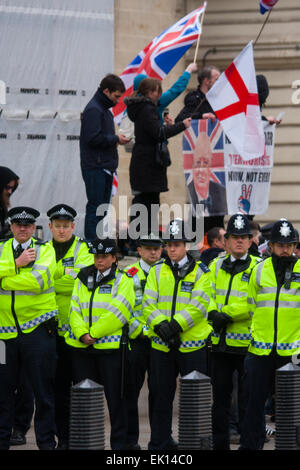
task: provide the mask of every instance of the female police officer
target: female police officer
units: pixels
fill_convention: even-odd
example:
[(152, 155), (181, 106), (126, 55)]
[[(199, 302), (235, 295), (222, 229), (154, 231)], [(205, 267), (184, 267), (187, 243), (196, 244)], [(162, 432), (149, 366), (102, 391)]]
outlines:
[(117, 247), (115, 241), (111, 239), (96, 240), (91, 243), (91, 251), (94, 255), (94, 264), (81, 269), (75, 282), (71, 303), (70, 316), (70, 330), (66, 336), (66, 342), (72, 347), (73, 381), (77, 383), (87, 378), (103, 384), (109, 411), (111, 426), (111, 432), (110, 443), (113, 450), (117, 449), (121, 450), (125, 448), (127, 433), (127, 417), (125, 400), (121, 390), (123, 386), (122, 379), (124, 375), (121, 344), (121, 337), (125, 335), (125, 331), (132, 312), (135, 301), (134, 285), (131, 276), (117, 269)]

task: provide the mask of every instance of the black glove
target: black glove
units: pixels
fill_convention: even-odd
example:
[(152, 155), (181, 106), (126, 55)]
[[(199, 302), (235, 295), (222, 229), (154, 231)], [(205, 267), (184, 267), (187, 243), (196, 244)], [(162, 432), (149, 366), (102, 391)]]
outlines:
[(169, 323), (166, 319), (154, 327), (154, 330), (157, 335), (164, 341), (168, 343), (168, 341), (180, 332), (182, 332), (182, 328), (181, 327), (175, 319), (172, 319)]
[(181, 341), (179, 333), (176, 334), (176, 335), (171, 338), (168, 342), (168, 345), (169, 349), (174, 350), (178, 350), (181, 344)]
[(220, 333), (222, 329), (226, 327), (228, 323), (232, 323), (233, 322), (232, 317), (227, 314), (222, 312), (218, 312), (217, 310), (214, 310), (210, 312), (209, 311), (208, 318), (211, 322), (212, 320), (212, 325), (215, 331)]
[(165, 320), (163, 321), (154, 327), (154, 331), (164, 342), (168, 342), (170, 339), (174, 334), (171, 328), (170, 327), (170, 322), (167, 320)]

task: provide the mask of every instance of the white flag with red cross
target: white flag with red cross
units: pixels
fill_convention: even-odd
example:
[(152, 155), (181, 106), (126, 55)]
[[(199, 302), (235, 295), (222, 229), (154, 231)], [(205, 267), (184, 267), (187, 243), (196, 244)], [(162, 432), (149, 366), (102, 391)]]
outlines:
[(226, 135), (233, 145), (238, 153), (246, 160), (261, 157), (264, 153), (264, 145), (265, 141), (259, 104), (252, 41), (249, 43), (230, 65), (221, 75), (206, 95), (206, 97), (213, 109)]

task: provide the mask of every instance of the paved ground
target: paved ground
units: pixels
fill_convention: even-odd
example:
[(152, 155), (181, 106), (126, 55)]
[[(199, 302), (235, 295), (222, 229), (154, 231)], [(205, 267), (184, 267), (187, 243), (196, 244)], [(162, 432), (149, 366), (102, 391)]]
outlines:
[[(146, 450), (150, 435), (149, 428), (148, 420), (146, 412), (147, 390), (144, 384), (140, 398), (139, 406), (140, 410), (140, 443), (142, 450)], [(21, 446), (17, 446), (11, 447), (11, 450), (19, 451), (22, 450), (37, 450), (33, 426), (32, 425), (27, 434), (27, 441), (26, 445)], [(174, 403), (173, 431), (173, 435), (174, 439), (178, 440), (178, 396), (179, 392), (177, 391)], [(109, 444), (109, 438), (110, 428), (108, 416), (107, 409), (105, 409), (105, 449), (108, 450), (110, 449)], [(275, 446), (275, 441), (274, 437), (271, 437), (264, 447), (264, 450), (274, 450)], [(238, 447), (237, 443), (231, 445), (232, 450), (236, 450)], [(267, 423), (273, 428), (275, 428), (274, 423)]]

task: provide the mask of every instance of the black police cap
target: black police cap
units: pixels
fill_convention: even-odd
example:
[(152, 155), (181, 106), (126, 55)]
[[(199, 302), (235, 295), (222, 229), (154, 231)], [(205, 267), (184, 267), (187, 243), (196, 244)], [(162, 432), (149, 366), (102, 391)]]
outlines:
[(162, 246), (162, 241), (159, 237), (152, 233), (148, 234), (150, 235), (144, 235), (140, 237), (137, 241), (137, 246), (158, 246)]
[(48, 216), (50, 220), (58, 219), (65, 220), (69, 220), (73, 221), (77, 214), (77, 212), (71, 207), (65, 204), (58, 204), (48, 210), (47, 215)]
[(227, 238), (231, 235), (246, 235), (251, 236), (252, 234), (250, 226), (250, 222), (249, 220), (244, 214), (240, 213), (235, 213), (237, 214), (232, 215), (228, 222), (226, 232), (224, 236)]
[(269, 242), (276, 243), (285, 243), (289, 244), (298, 242), (297, 237), (297, 233), (296, 235), (295, 230), (291, 222), (284, 218), (281, 219), (274, 223), (271, 232)]
[(9, 210), (7, 214), (9, 218), (11, 223), (26, 225), (35, 223), (37, 218), (40, 216), (40, 212), (33, 208), (24, 206), (19, 206), (13, 208)]
[(116, 254), (118, 251), (116, 240), (108, 238), (104, 239), (97, 239), (89, 243), (90, 247), (89, 252), (93, 254)]

